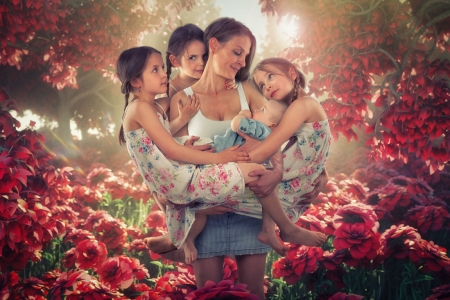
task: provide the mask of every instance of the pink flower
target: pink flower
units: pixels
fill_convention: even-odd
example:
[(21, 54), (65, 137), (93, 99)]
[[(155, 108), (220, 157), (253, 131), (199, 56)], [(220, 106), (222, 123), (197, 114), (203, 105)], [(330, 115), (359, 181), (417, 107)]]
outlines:
[(449, 212), (443, 207), (430, 205), (428, 206), (416, 206), (408, 211), (405, 216), (411, 226), (418, 228), (421, 233), (426, 233), (430, 230), (439, 230), (443, 225), (443, 220), (449, 217)]
[(207, 281), (204, 287), (198, 289), (188, 294), (185, 298), (187, 300), (213, 299), (241, 299), (256, 300), (260, 298), (255, 295), (251, 294), (246, 288), (246, 284), (237, 284), (233, 286), (232, 282), (227, 280), (223, 280), (216, 284), (211, 281)]
[(366, 257), (370, 259), (374, 259), (380, 246), (379, 237), (379, 233), (374, 233), (366, 224), (362, 223), (343, 223), (335, 232), (334, 247), (335, 245), (336, 250), (349, 249), (351, 254), (354, 258), (359, 259)]
[(418, 242), (421, 238), (416, 229), (402, 224), (398, 226), (393, 225), (382, 234), (380, 240), (381, 245), (380, 252), (381, 256), (385, 259), (391, 256), (398, 258), (405, 258), (408, 254), (410, 250), (410, 244), (413, 242)]
[(450, 260), (446, 254), (447, 250), (443, 247), (436, 245), (431, 241), (429, 242), (422, 239), (412, 244), (409, 254), (410, 259), (415, 262), (416, 265), (423, 266), (422, 271), (427, 272), (432, 271), (437, 272), (442, 269), (446, 269), (450, 268)]
[(372, 207), (368, 205), (358, 202), (359, 203), (346, 205), (339, 209), (336, 213), (334, 217), (334, 224), (335, 228), (339, 228), (343, 223), (352, 223), (350, 224), (359, 223), (364, 223), (370, 228), (373, 233), (376, 233), (379, 227), (379, 225), (376, 214), (373, 211)]

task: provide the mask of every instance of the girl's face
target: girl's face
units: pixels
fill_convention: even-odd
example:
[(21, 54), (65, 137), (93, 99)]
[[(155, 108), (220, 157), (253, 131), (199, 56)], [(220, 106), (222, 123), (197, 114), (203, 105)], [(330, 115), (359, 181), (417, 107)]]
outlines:
[(260, 70), (256, 70), (254, 73), (253, 78), (261, 92), (267, 100), (271, 100), (284, 101), (288, 95), (292, 93), (293, 89), (293, 80), (296, 78), (289, 78), (277, 70), (269, 71)]
[(193, 40), (195, 41), (190, 42), (183, 54), (180, 60), (180, 71), (186, 75), (193, 78), (198, 79), (200, 78), (203, 72), (206, 58), (206, 48), (203, 42), (197, 40)]
[(140, 78), (136, 78), (139, 84), (137, 87), (141, 86), (141, 92), (145, 93), (156, 94), (162, 94), (166, 92), (167, 84), (167, 75), (164, 70), (164, 65), (163, 60), (161, 54), (157, 53), (152, 53), (148, 59), (144, 70)]
[(222, 76), (228, 79), (234, 79), (238, 71), (246, 64), (245, 60), (246, 56), (250, 53), (251, 45), (251, 39), (247, 36), (236, 36), (224, 44), (216, 43), (216, 50), (212, 49), (212, 53), (214, 53), (213, 62), (214, 68), (217, 74)]

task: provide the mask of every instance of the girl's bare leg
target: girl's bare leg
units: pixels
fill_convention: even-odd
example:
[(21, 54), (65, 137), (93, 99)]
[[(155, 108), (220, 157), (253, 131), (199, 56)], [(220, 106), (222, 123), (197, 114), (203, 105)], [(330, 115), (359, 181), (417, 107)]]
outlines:
[(266, 262), (266, 258), (267, 254), (263, 253), (264, 254), (244, 255), (236, 256), (236, 261), (238, 268), (238, 272), (239, 282), (247, 285), (247, 289), (253, 294), (257, 295), (261, 300), (264, 299), (264, 275)]
[[(267, 197), (259, 197), (258, 199), (263, 208), (263, 222), (270, 222), (266, 218), (271, 217), (273, 221), (277, 224), (280, 229), (280, 236), (283, 241), (296, 244), (310, 246), (321, 246), (326, 240), (326, 235), (322, 233), (312, 231), (299, 227), (288, 218), (283, 209), (277, 195), (277, 193), (274, 189)], [(257, 178), (248, 176), (248, 173), (258, 168), (257, 166), (264, 168), (262, 165), (248, 163), (250, 164), (238, 164), (243, 174), (246, 183), (257, 180)], [(270, 246), (280, 254), (282, 254), (279, 251), (284, 249), (280, 242), (275, 240), (272, 234), (268, 240)], [(273, 234), (275, 234), (275, 228), (273, 228)], [(270, 244), (274, 242), (274, 246)]]
[(219, 256), (215, 257), (201, 259), (197, 259), (192, 265), (194, 269), (194, 272), (196, 280), (197, 288), (201, 288), (205, 285), (206, 281), (210, 280), (216, 283), (220, 282), (223, 278), (223, 270), (224, 256)]
[(196, 238), (201, 232), (205, 226), (207, 220), (207, 216), (203, 214), (196, 214), (196, 218), (192, 225), (190, 230), (184, 242), (179, 248), (184, 250), (185, 260), (186, 264), (190, 264), (197, 259), (197, 250), (195, 246), (195, 240)]
[(166, 252), (176, 249), (171, 240), (169, 235), (165, 233), (165, 235), (154, 237), (144, 238), (144, 242), (147, 246), (152, 252), (160, 254)]

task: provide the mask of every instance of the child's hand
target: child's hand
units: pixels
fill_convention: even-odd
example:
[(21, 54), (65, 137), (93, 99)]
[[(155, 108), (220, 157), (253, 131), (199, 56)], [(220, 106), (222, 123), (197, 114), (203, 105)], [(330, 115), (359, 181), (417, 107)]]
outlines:
[(240, 145), (235, 145), (219, 153), (218, 152), (219, 160), (219, 164), (230, 162), (249, 162), (250, 160), (248, 153), (235, 151), (239, 146)]
[(235, 81), (234, 79), (232, 80), (226, 80), (225, 83), (227, 89), (237, 89), (237, 86)]
[(185, 120), (190, 120), (197, 113), (200, 108), (200, 102), (197, 95), (193, 94), (192, 96), (188, 96), (187, 103), (183, 106), (181, 99), (179, 100), (178, 101), (178, 106), (179, 116)]

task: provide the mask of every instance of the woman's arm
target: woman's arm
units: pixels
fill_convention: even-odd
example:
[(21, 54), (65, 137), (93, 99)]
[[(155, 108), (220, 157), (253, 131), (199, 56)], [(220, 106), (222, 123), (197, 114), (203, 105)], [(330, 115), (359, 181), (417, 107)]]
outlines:
[(200, 151), (178, 144), (163, 126), (157, 116), (151, 105), (142, 101), (140, 101), (130, 108), (127, 116), (135, 119), (138, 124), (143, 127), (146, 132), (166, 157), (180, 162), (196, 164), (219, 164), (233, 161), (238, 162), (245, 162), (249, 161), (248, 155), (246, 153), (233, 151), (224, 151), (220, 153), (212, 153)]

